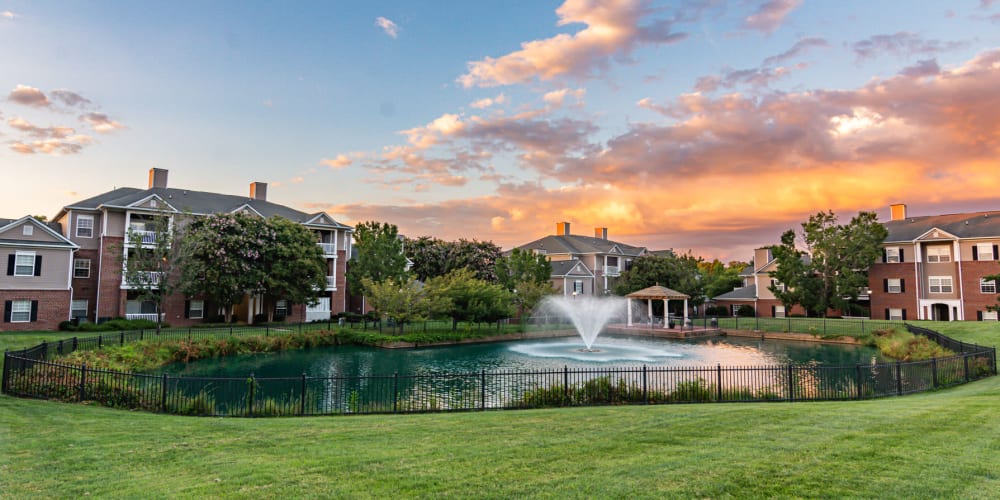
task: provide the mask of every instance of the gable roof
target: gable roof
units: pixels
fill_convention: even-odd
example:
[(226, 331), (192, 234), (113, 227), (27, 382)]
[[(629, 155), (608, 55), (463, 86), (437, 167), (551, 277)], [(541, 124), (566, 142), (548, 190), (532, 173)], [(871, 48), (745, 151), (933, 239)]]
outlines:
[[(97, 211), (103, 209), (118, 209), (123, 210), (133, 207), (138, 203), (155, 196), (176, 210), (197, 215), (206, 215), (220, 213), (229, 213), (242, 210), (249, 210), (257, 213), (264, 217), (280, 216), (295, 222), (317, 224), (318, 213), (310, 214), (282, 205), (250, 197), (172, 188), (160, 188), (140, 189), (127, 187), (112, 190), (84, 200), (73, 203), (61, 209), (55, 219), (60, 219), (67, 210)], [(320, 224), (347, 230), (352, 228), (337, 222), (327, 216), (328, 222)]]
[(650, 299), (662, 299), (675, 300), (688, 299), (691, 297), (686, 294), (657, 284), (628, 294), (626, 296), (627, 298)]
[(581, 261), (577, 259), (560, 261), (551, 261), (549, 262), (552, 269), (550, 277), (585, 277), (594, 278), (593, 272)]
[(646, 253), (646, 247), (638, 247), (607, 239), (578, 235), (550, 235), (517, 247), (522, 249), (543, 251), (547, 254), (569, 254), (573, 255), (592, 254), (619, 254), (625, 256), (635, 257)]
[(62, 234), (61, 224), (54, 222), (43, 222), (36, 219), (32, 216), (28, 215), (17, 219), (10, 219), (0, 218), (0, 234), (8, 230), (23, 224), (30, 224), (38, 228), (52, 237), (54, 241), (47, 241), (29, 240), (18, 238), (6, 238), (0, 237), (0, 244), (26, 246), (74, 249), (79, 248), (76, 244), (66, 238)]
[(751, 285), (746, 287), (737, 288), (731, 291), (712, 298), (712, 300), (753, 300), (757, 298), (757, 289), (756, 285)]
[(987, 211), (981, 212), (914, 217), (882, 223), (889, 232), (884, 242), (913, 242), (935, 229), (962, 239), (969, 238), (981, 238), (1000, 237), (1000, 211)]

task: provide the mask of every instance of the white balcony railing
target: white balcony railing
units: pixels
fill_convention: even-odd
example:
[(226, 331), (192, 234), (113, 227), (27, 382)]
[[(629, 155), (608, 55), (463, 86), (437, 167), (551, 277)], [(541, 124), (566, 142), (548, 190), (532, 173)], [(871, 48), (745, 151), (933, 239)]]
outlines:
[(147, 271), (145, 272), (140, 272), (136, 274), (136, 282), (131, 284), (127, 281), (126, 275), (122, 277), (122, 286), (129, 286), (135, 284), (154, 286), (158, 286), (161, 278), (161, 273), (154, 271)]
[(334, 276), (327, 276), (326, 279), (327, 289), (336, 289), (336, 277)]
[(160, 235), (160, 233), (156, 231), (141, 230), (133, 227), (129, 231), (129, 244), (155, 245)]
[(336, 255), (336, 249), (334, 243), (324, 243), (320, 242), (322, 243), (317, 243), (323, 251), (323, 255)]
[(607, 276), (618, 276), (620, 273), (620, 268), (617, 266), (605, 266), (604, 273)]
[[(142, 320), (157, 321), (157, 314), (153, 313), (127, 313), (125, 316), (127, 320)], [(164, 313), (160, 313), (160, 321), (162, 322), (164, 317)]]

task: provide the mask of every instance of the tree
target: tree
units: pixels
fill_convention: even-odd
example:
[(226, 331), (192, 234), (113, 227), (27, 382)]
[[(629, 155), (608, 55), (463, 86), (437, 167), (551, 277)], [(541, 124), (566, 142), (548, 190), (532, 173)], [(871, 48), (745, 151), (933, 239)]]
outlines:
[(524, 317), (524, 313), (532, 311), (543, 298), (557, 292), (551, 285), (550, 277), (552, 268), (546, 256), (532, 252), (516, 248), (508, 255), (500, 258), (496, 265), (496, 275), (500, 285), (513, 294), (513, 302), (517, 310), (518, 317)]
[(616, 294), (623, 295), (657, 284), (679, 291), (690, 296), (689, 303), (693, 305), (700, 305), (704, 300), (704, 290), (698, 265), (701, 259), (695, 257), (690, 253), (679, 256), (672, 253), (664, 256), (652, 255), (646, 255), (636, 258), (633, 262), (631, 269), (622, 274), (614, 289)]
[[(326, 262), (321, 249), (316, 243), (314, 234), (308, 229), (300, 224), (281, 217), (274, 217), (267, 220), (260, 240), (265, 251), (262, 263), (264, 267), (265, 283), (264, 292), (272, 302), (283, 299), (295, 304), (312, 304), (316, 302), (317, 290), (326, 289)], [(272, 320), (273, 306), (268, 313), (268, 319)]]
[(138, 300), (142, 302), (152, 302), (155, 307), (157, 335), (161, 330), (163, 306), (167, 297), (174, 293), (180, 281), (177, 274), (179, 257), (178, 232), (173, 230), (172, 215), (165, 212), (159, 212), (148, 219), (142, 231), (129, 227), (127, 233), (127, 240), (131, 246), (123, 247), (119, 260), (123, 266), (123, 280)]
[(347, 273), (348, 286), (351, 293), (357, 295), (367, 295), (363, 282), (363, 278), (367, 278), (373, 283), (379, 283), (389, 279), (401, 281), (407, 277), (406, 266), (406, 257), (403, 253), (403, 243), (400, 239), (395, 225), (373, 221), (357, 223), (353, 237), (357, 255), (350, 260)]
[(447, 315), (453, 319), (453, 329), (457, 330), (459, 321), (482, 322), (494, 321), (511, 316), (511, 293), (499, 285), (491, 284), (476, 277), (472, 270), (462, 267), (443, 276), (431, 278), (426, 282), (427, 292), (435, 303), (448, 305)]
[(491, 242), (461, 239), (450, 242), (427, 236), (414, 239), (406, 239), (404, 247), (405, 254), (412, 262), (411, 270), (418, 280), (425, 281), (430, 278), (442, 276), (457, 269), (467, 268), (472, 270), (478, 278), (491, 283), (497, 283), (496, 265), (502, 256), (501, 248)]
[(777, 264), (777, 270), (771, 274), (781, 285), (768, 287), (788, 310), (797, 303), (814, 316), (825, 316), (828, 310), (846, 310), (851, 301), (856, 300), (860, 291), (868, 285), (867, 271), (881, 254), (881, 244), (888, 234), (886, 228), (879, 223), (875, 212), (861, 212), (845, 225), (838, 225), (836, 215), (831, 211), (814, 214), (802, 225), (801, 241), (805, 248), (801, 250), (796, 245), (796, 233), (791, 229), (782, 234), (780, 245), (772, 246), (771, 250)]
[(425, 281), (430, 278), (446, 274), (449, 263), (448, 255), (450, 250), (450, 244), (442, 240), (428, 236), (422, 236), (416, 239), (406, 238), (404, 242), (404, 254), (412, 263), (410, 271), (418, 281)]
[(704, 287), (704, 295), (709, 298), (714, 297), (730, 291), (741, 286), (743, 281), (739, 274), (748, 264), (738, 261), (734, 261), (724, 264), (716, 258), (710, 262), (702, 261), (697, 264), (702, 277), (701, 280)]
[(440, 306), (432, 303), (436, 298), (430, 296), (422, 285), (411, 277), (405, 282), (390, 278), (380, 282), (374, 282), (368, 278), (363, 278), (363, 286), (368, 292), (369, 304), (380, 318), (392, 320), (394, 332), (397, 325), (402, 333), (404, 323), (426, 319), (435, 312), (441, 310)]
[(263, 233), (264, 219), (238, 213), (234, 214), (219, 214), (194, 219), (187, 229), (181, 241), (182, 251), (182, 264), (181, 290), (189, 296), (201, 295), (224, 308), (227, 318), (231, 317), (232, 305), (240, 302), (246, 293), (254, 293), (265, 290), (267, 277), (263, 262), (267, 244), (270, 239)]

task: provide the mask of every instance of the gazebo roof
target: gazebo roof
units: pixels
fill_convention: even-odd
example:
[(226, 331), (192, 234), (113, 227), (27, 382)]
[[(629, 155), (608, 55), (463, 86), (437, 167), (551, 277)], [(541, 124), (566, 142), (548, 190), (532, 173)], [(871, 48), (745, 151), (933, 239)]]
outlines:
[(659, 285), (655, 285), (626, 295), (627, 298), (638, 299), (680, 300), (685, 300), (690, 298), (690, 296), (672, 289)]

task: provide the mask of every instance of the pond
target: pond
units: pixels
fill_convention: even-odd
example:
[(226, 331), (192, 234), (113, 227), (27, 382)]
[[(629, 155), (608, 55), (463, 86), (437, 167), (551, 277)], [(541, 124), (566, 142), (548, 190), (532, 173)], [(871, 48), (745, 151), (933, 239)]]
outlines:
[(405, 349), (389, 349), (361, 346), (341, 346), (260, 354), (251, 354), (168, 365), (162, 371), (171, 375), (192, 377), (245, 377), (252, 373), (259, 378), (278, 377), (360, 377), (394, 375), (422, 375), (503, 371), (529, 371), (623, 366), (692, 367), (696, 366), (755, 367), (793, 364), (838, 365), (870, 364), (887, 360), (874, 348), (865, 346), (725, 337), (713, 337), (683, 340), (605, 335), (600, 337), (595, 345), (601, 352), (578, 352), (582, 342), (576, 337)]

